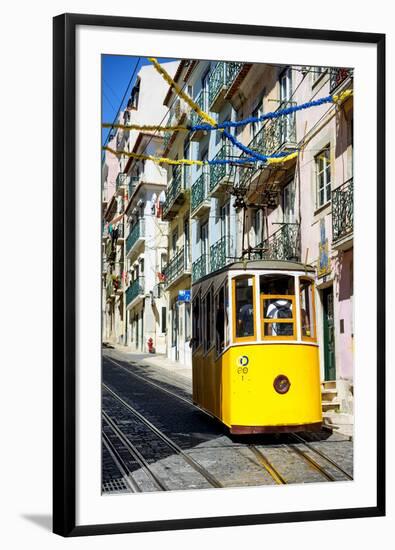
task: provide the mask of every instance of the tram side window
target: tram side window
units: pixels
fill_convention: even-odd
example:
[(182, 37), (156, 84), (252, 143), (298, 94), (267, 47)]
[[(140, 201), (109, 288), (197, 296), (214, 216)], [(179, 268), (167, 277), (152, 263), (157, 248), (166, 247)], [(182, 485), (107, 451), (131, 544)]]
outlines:
[(216, 348), (217, 354), (221, 354), (225, 346), (225, 308), (224, 291), (224, 287), (221, 287), (218, 293), (215, 298), (215, 315), (216, 319), (215, 323), (216, 335)]
[(295, 291), (294, 277), (287, 275), (262, 275), (260, 278), (260, 286), (262, 310), (263, 338), (296, 338), (295, 313), (295, 299), (294, 295)]
[(236, 338), (240, 338), (253, 337), (255, 333), (254, 328), (254, 276), (242, 276), (234, 279), (235, 307), (235, 334)]
[(314, 286), (312, 281), (308, 279), (300, 279), (300, 301), (301, 323), (301, 328), (302, 338), (310, 338), (315, 339), (315, 328), (314, 319), (315, 315), (314, 310)]
[(192, 306), (192, 341), (193, 349), (195, 349), (199, 346), (201, 342), (200, 335), (200, 313), (201, 315), (200, 306), (200, 294), (194, 298)]
[(213, 292), (212, 287), (207, 293), (204, 299), (204, 347), (205, 353), (211, 348), (212, 344), (212, 322), (213, 314), (212, 310)]

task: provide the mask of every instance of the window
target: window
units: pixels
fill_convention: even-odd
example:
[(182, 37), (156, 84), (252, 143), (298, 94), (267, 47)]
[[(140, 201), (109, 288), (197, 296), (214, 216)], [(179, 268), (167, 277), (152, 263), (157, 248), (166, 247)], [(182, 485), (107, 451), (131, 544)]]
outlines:
[(219, 290), (215, 297), (215, 342), (217, 355), (221, 354), (224, 349), (229, 345), (229, 330), (228, 317), (229, 313), (228, 290), (228, 282), (226, 282)]
[(194, 298), (192, 306), (192, 331), (193, 347), (194, 351), (201, 343), (200, 332), (200, 294)]
[(233, 279), (234, 305), (234, 332), (235, 340), (240, 339), (244, 340), (245, 339), (250, 340), (255, 339), (255, 327), (254, 304), (254, 276), (250, 275), (242, 276)]
[(262, 333), (263, 339), (271, 339), (275, 338), (288, 339), (296, 339), (295, 292), (294, 277), (287, 275), (261, 275), (260, 280), (261, 306), (262, 326)]
[(177, 344), (178, 324), (178, 309), (177, 304), (175, 301), (172, 307), (172, 347), (175, 347)]
[(201, 251), (201, 255), (202, 255), (205, 268), (206, 275), (209, 271), (209, 260), (208, 227), (208, 222), (207, 222), (200, 226), (200, 237)]
[(292, 181), (286, 185), (283, 190), (282, 194), (283, 216), (283, 223), (294, 223), (295, 219), (295, 192), (294, 181)]
[(204, 337), (204, 351), (207, 352), (211, 348), (212, 344), (212, 329), (213, 311), (212, 307), (213, 303), (213, 291), (211, 287), (205, 296), (203, 305), (204, 309), (204, 325), (203, 329)]
[(302, 339), (310, 340), (311, 339), (316, 340), (315, 329), (314, 295), (314, 283), (309, 279), (300, 279), (300, 304), (301, 326), (301, 331)]
[(178, 233), (178, 229), (175, 229), (172, 234), (172, 255), (174, 256), (176, 253), (177, 249)]
[(166, 332), (167, 326), (167, 314), (166, 307), (162, 307), (161, 310), (161, 332), (164, 333)]
[[(259, 117), (263, 115), (264, 113), (263, 103), (263, 99), (264, 93), (260, 96), (260, 98), (256, 105), (252, 111), (251, 115), (253, 116), (251, 117)], [(251, 129), (251, 137), (254, 138), (260, 130), (262, 127), (262, 121), (258, 121), (260, 122), (252, 122), (250, 127)]]
[(188, 217), (184, 218), (184, 244), (185, 248), (184, 257), (184, 267), (186, 271), (189, 267), (190, 259), (190, 225), (189, 218)]
[(319, 66), (311, 67), (311, 68), (313, 76), (313, 84), (318, 80), (319, 80), (322, 75), (327, 71), (327, 68), (325, 67)]
[(185, 341), (189, 341), (191, 337), (191, 306), (190, 302), (186, 302), (185, 305)]
[(318, 208), (326, 204), (330, 201), (331, 197), (331, 171), (330, 152), (330, 148), (328, 144), (315, 158), (316, 171), (317, 191), (317, 206)]
[(221, 238), (225, 238), (225, 256), (227, 259), (230, 255), (230, 203), (229, 201), (220, 208), (221, 223)]

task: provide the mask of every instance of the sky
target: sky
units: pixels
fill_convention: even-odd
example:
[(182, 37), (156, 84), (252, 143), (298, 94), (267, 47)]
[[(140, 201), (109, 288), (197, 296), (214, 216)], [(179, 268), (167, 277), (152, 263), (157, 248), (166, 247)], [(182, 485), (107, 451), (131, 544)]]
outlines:
[[(130, 96), (130, 92), (136, 80), (137, 75), (141, 67), (150, 63), (147, 59), (143, 57), (115, 55), (102, 55), (102, 122), (113, 122), (119, 108), (124, 109)], [(102, 130), (102, 143), (104, 144), (109, 132), (107, 127)], [(162, 58), (157, 58), (160, 63), (168, 61), (172, 61), (172, 59)], [(138, 63), (137, 69), (131, 82), (130, 80)], [(125, 93), (125, 100), (121, 101)]]

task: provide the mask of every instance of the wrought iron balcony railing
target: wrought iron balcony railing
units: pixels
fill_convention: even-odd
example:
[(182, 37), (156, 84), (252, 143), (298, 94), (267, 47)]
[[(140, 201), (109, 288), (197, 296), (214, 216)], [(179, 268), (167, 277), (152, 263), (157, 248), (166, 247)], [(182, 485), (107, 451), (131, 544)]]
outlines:
[(126, 240), (126, 253), (127, 255), (130, 251), (132, 249), (139, 239), (141, 239), (145, 237), (145, 224), (143, 219), (141, 219), (130, 229), (129, 234)]
[(210, 271), (212, 272), (216, 271), (220, 269), (229, 263), (229, 243), (230, 245), (229, 237), (224, 236), (211, 246), (210, 247)]
[(202, 172), (195, 182), (192, 186), (191, 191), (191, 212), (194, 212), (204, 201), (209, 200), (209, 185), (210, 173), (207, 167), (203, 167)]
[[(199, 106), (202, 111), (206, 112), (209, 110), (208, 101), (209, 95), (208, 90), (204, 89), (202, 89), (199, 93), (194, 101)], [(194, 111), (191, 112), (190, 122), (192, 126), (196, 125), (201, 123), (202, 120), (200, 116)]]
[(189, 259), (184, 246), (182, 246), (177, 252), (167, 265), (163, 268), (163, 273), (165, 277), (165, 288), (172, 284), (179, 276), (186, 272), (190, 273), (189, 272)]
[(234, 82), (244, 63), (230, 62), (221, 62), (223, 61), (217, 63), (210, 75), (209, 82), (209, 105), (211, 108), (223, 89), (228, 90)]
[(163, 205), (163, 212), (162, 216), (166, 217), (176, 200), (184, 189), (183, 181), (184, 181), (182, 170), (182, 168), (179, 164), (173, 167), (173, 176), (171, 181), (166, 190), (166, 194), (165, 201)]
[(126, 299), (126, 306), (128, 306), (136, 297), (145, 295), (144, 294), (144, 276), (140, 276), (133, 281), (132, 281), (128, 288), (127, 288), (125, 293)]
[(124, 188), (126, 186), (127, 180), (127, 174), (121, 172), (121, 173), (118, 174), (116, 178), (116, 190), (117, 192), (120, 188)]
[(352, 69), (344, 68), (331, 68), (330, 71), (330, 93), (331, 93), (341, 84), (349, 77), (353, 77), (353, 71)]
[(261, 251), (255, 251), (254, 255), (254, 259), (277, 260), (300, 261), (300, 235), (299, 224), (284, 223), (281, 227), (255, 248)]
[(332, 191), (332, 241), (335, 243), (353, 234), (353, 177)]
[[(232, 172), (232, 168), (230, 164), (215, 164), (210, 165), (209, 188), (211, 193), (224, 178), (230, 177)], [(218, 153), (215, 155), (214, 160), (219, 159), (224, 159), (233, 156), (233, 147), (226, 141), (222, 146)]]
[(202, 254), (192, 265), (192, 282), (195, 282), (209, 273), (210, 270), (209, 265), (209, 255), (207, 254)]

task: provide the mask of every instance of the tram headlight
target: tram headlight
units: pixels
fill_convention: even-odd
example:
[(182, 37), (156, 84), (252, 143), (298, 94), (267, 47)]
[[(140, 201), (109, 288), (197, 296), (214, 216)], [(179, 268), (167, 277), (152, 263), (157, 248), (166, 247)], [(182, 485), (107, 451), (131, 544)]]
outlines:
[(273, 383), (274, 388), (278, 394), (284, 394), (288, 392), (291, 384), (287, 376), (280, 374), (275, 379)]

